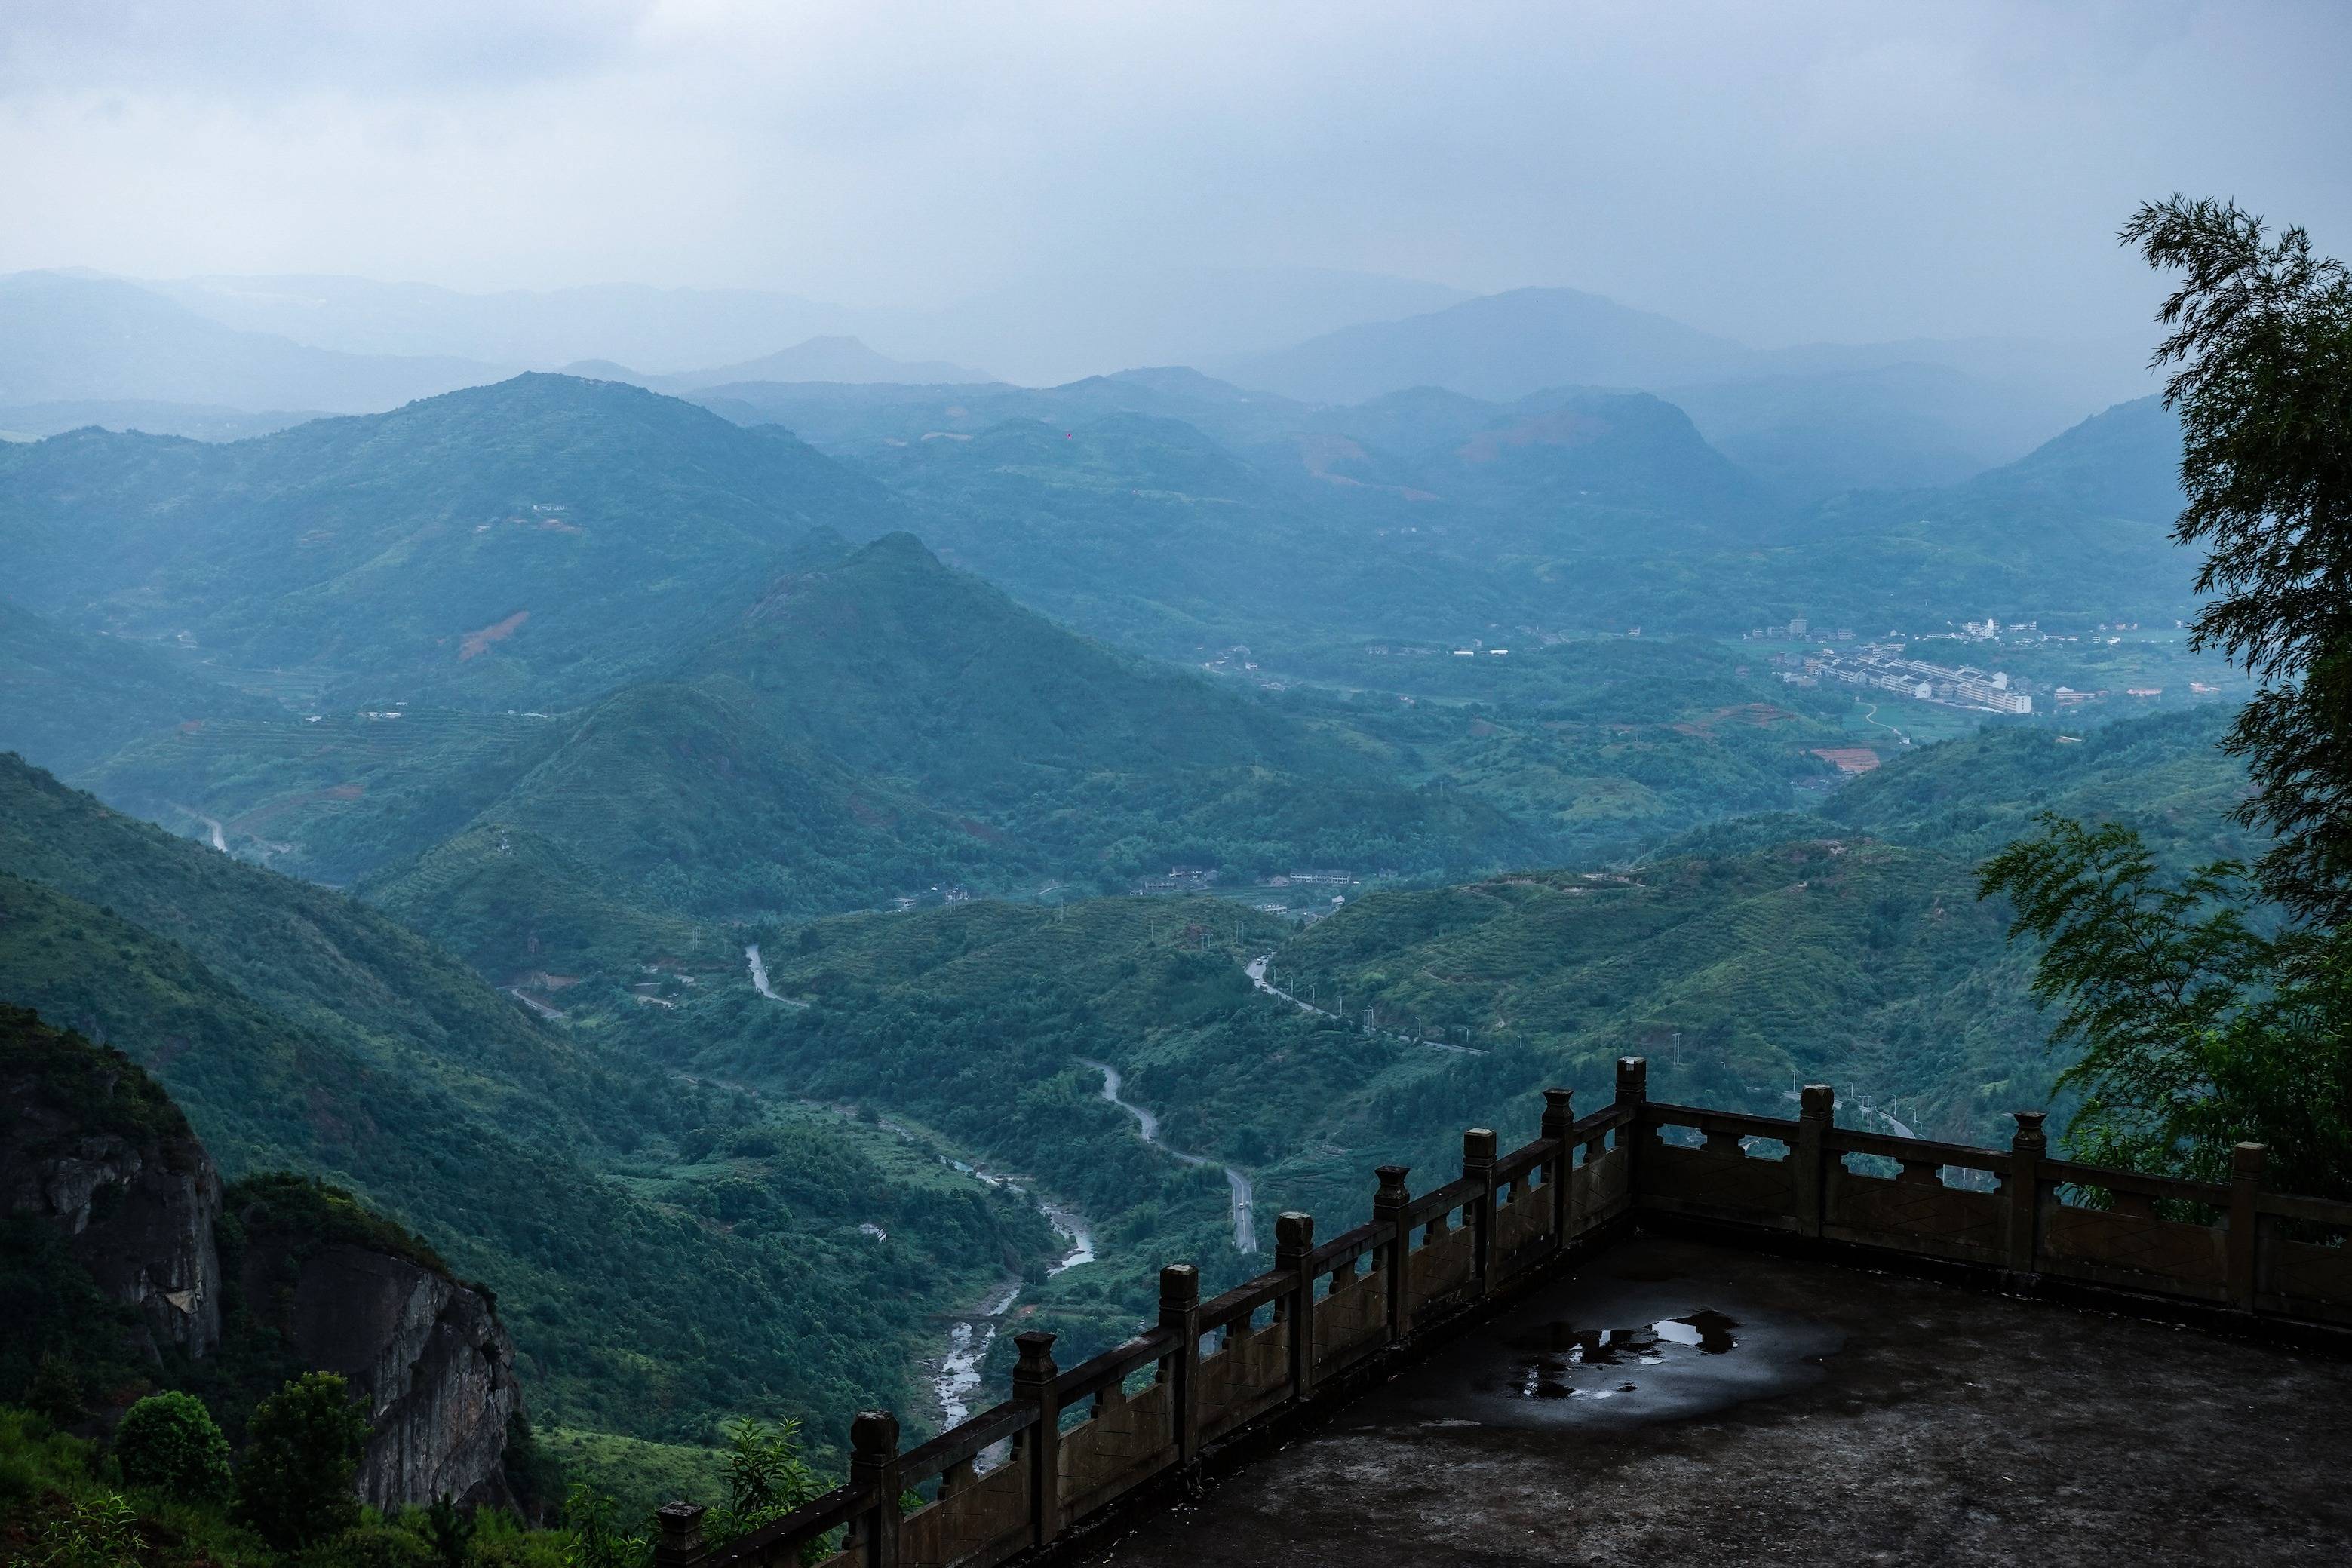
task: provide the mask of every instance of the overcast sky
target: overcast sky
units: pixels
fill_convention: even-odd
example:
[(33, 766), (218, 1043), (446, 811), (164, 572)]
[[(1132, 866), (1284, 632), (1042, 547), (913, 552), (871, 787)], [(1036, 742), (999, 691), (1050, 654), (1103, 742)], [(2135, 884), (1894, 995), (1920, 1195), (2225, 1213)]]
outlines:
[(80, 265), (136, 276), (321, 270), (482, 288), (609, 281), (770, 287), (856, 305), (927, 305), (1045, 274), (1149, 265), (1331, 267), (1409, 276), (1480, 290), (1544, 283), (1585, 287), (1758, 343), (2005, 332), (2107, 334), (2143, 323), (2157, 286), (2111, 239), (2136, 200), (2173, 191), (2233, 195), (2352, 253), (2352, 6), (2340, 0), (2117, 0), (2111, 4), (793, 4), (787, 0), (5, 0), (0, 26), (0, 269)]

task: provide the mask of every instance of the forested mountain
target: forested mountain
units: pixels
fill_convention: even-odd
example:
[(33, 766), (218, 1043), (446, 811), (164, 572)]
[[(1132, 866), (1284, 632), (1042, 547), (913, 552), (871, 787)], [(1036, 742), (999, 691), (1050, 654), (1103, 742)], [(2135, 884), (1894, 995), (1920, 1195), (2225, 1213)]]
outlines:
[[(950, 1304), (1053, 1243), (1035, 1215), (845, 1122), (671, 1080), (597, 1037), (538, 1022), (444, 952), (344, 896), (251, 867), (125, 819), (10, 758), (0, 765), (0, 995), (125, 1050), (169, 1087), (231, 1178), (258, 1167), (292, 1168), (350, 1186), (412, 1227), (467, 1275), (495, 1281), (539, 1408), (564, 1427), (704, 1443), (720, 1412), (783, 1408), (823, 1421), (877, 1395), (916, 1409), (906, 1378), (924, 1302)], [(863, 1221), (889, 1232), (884, 1243), (856, 1230)]]
[(870, 537), (898, 515), (891, 497), (774, 427), (742, 429), (680, 402), (618, 384), (531, 375), (362, 418), (321, 421), (226, 446), (89, 431), (0, 450), (0, 543), (15, 563), (11, 597), (69, 623), (189, 641), (227, 671), (269, 671), (338, 705), (384, 707), (404, 700), (522, 708), (578, 702), (648, 672), (749, 600), (760, 580), (814, 526)]
[[(1743, 1104), (1775, 1114), (1774, 1098), (1801, 1081), (1831, 1081), (1880, 1102), (1899, 1096), (1903, 1118), (1926, 1134), (1967, 1141), (1993, 1135), (2008, 1109), (2043, 1103), (2056, 1069), (2042, 1045), (2048, 1030), (2025, 992), (2031, 965), (2003, 939), (2006, 909), (1979, 903), (1975, 868), (2003, 844), (2032, 831), (2039, 812), (2134, 824), (2176, 865), (2246, 853), (2248, 842), (2224, 815), (2246, 789), (2242, 769), (2216, 750), (2226, 716), (2211, 712), (2114, 725), (2076, 740), (2032, 730), (1993, 731), (1908, 754), (1843, 788), (1816, 814), (1760, 816), (1696, 831), (1613, 873), (1509, 876), (1444, 890), (1373, 894), (1282, 947), (1274, 972), (1286, 988), (1495, 1049), (1496, 1062), (1524, 1050), (1585, 1082), (1599, 1082), (1608, 1058), (1630, 1051), (1653, 1059), (1654, 1092), (1690, 1103)], [(1464, 1071), (1492, 1079), (1499, 1064)]]
[[(737, 623), (682, 662), (664, 682), (629, 688), (578, 718), (562, 742), (478, 813), (474, 832), (370, 882), (365, 894), (452, 937), (494, 974), (523, 967), (530, 952), (566, 950), (545, 931), (546, 893), (577, 879), (648, 910), (709, 917), (800, 915), (866, 905), (949, 883), (1008, 893), (1055, 883), (1110, 890), (1179, 861), (1261, 873), (1300, 863), (1393, 867), (1413, 873), (1511, 861), (1537, 852), (1545, 838), (1480, 801), (1410, 788), (1392, 765), (1291, 716), (1192, 674), (1150, 665), (1061, 630), (895, 534), (808, 570), (779, 577)], [(509, 910), (500, 946), (444, 923), (477, 918), (486, 903)], [(548, 845), (577, 869), (552, 882), (538, 851)]]

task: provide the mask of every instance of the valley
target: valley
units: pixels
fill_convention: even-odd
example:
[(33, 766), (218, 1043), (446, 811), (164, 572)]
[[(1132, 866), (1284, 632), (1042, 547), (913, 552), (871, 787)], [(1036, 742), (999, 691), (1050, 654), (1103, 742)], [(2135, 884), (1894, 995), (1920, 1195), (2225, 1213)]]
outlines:
[[(712, 1477), (722, 1421), (793, 1416), (819, 1464), (840, 1464), (843, 1412), (879, 1402), (931, 1431), (1003, 1396), (1014, 1332), (1051, 1327), (1065, 1366), (1119, 1342), (1154, 1311), (1160, 1263), (1194, 1260), (1209, 1295), (1260, 1268), (1269, 1215), (1303, 1207), (1336, 1229), (1369, 1212), (1361, 1172), (1391, 1162), (1443, 1181), (1465, 1121), (1521, 1137), (1539, 1087), (1602, 1092), (1616, 1055), (1647, 1053), (1660, 1096), (1774, 1113), (1797, 1083), (1830, 1078), (1871, 1124), (1966, 1141), (2051, 1092), (2060, 1063), (1974, 868), (2049, 809), (2136, 823), (2178, 864), (2252, 847), (2225, 819), (2245, 779), (2212, 748), (2243, 680), (2178, 645), (2189, 574), (2164, 538), (2177, 435), (2152, 404), (2126, 404), (1965, 474), (1890, 451), (1909, 488), (1828, 488), (1738, 401), (1573, 386), (1390, 389), (1335, 405), (1160, 369), (1042, 387), (760, 382), (536, 373), (225, 444), (81, 429), (0, 451), (0, 542), (18, 567), (0, 602), (1, 788), (0, 997), (125, 1050), (168, 1089), (232, 1175), (284, 1166), (349, 1187), (497, 1291), (534, 1419), (571, 1472), (636, 1502)], [(1916, 657), (1999, 660), (2028, 689), (2096, 694), (2015, 714), (1866, 698), (1806, 674), (1823, 643), (1750, 632), (1810, 612), (1814, 626), (1910, 627)], [(1955, 628), (1988, 610), (2052, 634), (1969, 644)]]

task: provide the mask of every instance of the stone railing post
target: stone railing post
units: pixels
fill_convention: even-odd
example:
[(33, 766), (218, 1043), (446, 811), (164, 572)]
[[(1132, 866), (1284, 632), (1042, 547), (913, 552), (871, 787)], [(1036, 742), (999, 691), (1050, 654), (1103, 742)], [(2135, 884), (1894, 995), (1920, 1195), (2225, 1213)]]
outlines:
[(1410, 1167), (1390, 1165), (1378, 1167), (1379, 1186), (1372, 1201), (1373, 1222), (1391, 1226), (1391, 1239), (1384, 1245), (1381, 1264), (1386, 1296), (1385, 1309), (1389, 1342), (1395, 1344), (1409, 1332), (1410, 1297), (1407, 1281), (1411, 1257), (1411, 1233), (1404, 1218), (1409, 1197), (1405, 1180)]
[(849, 1535), (862, 1546), (861, 1568), (898, 1568), (900, 1538), (898, 1440), (899, 1429), (896, 1416), (887, 1411), (867, 1410), (853, 1419), (848, 1479), (854, 1485), (873, 1489), (871, 1504), (858, 1515)]
[(1197, 1461), (1199, 1446), (1198, 1395), (1201, 1338), (1198, 1270), (1188, 1263), (1164, 1266), (1160, 1274), (1160, 1328), (1176, 1336), (1176, 1346), (1169, 1360), (1171, 1420), (1180, 1467), (1188, 1468)]
[(1026, 1331), (1015, 1336), (1020, 1356), (1012, 1377), (1012, 1396), (1036, 1407), (1037, 1423), (1019, 1435), (1028, 1468), (1033, 1543), (1043, 1545), (1056, 1537), (1060, 1524), (1059, 1405), (1055, 1385), (1059, 1371), (1051, 1354), (1056, 1334), (1044, 1331)]
[(1572, 1090), (1549, 1089), (1543, 1091), (1545, 1104), (1538, 1135), (1558, 1145), (1555, 1153), (1546, 1166), (1545, 1180), (1549, 1200), (1551, 1250), (1558, 1251), (1567, 1245), (1568, 1194), (1574, 1153), (1570, 1131), (1574, 1122)]
[(1615, 1105), (1631, 1113), (1619, 1130), (1620, 1147), (1623, 1155), (1625, 1191), (1629, 1208), (1638, 1207), (1641, 1164), (1638, 1155), (1649, 1134), (1643, 1123), (1642, 1107), (1646, 1099), (1646, 1059), (1637, 1057), (1621, 1057), (1616, 1063)]
[(1825, 1135), (1833, 1124), (1835, 1100), (1833, 1088), (1825, 1084), (1808, 1084), (1801, 1089), (1797, 1146), (1791, 1151), (1795, 1183), (1795, 1216), (1799, 1235), (1819, 1239), (1823, 1231), (1829, 1168), (1833, 1157), (1825, 1146)]
[(2027, 1275), (2036, 1271), (2041, 1212), (2040, 1167), (2048, 1149), (2044, 1127), (2047, 1113), (2021, 1111), (2012, 1113), (2016, 1126), (2013, 1134), (2007, 1188), (2007, 1264), (2011, 1272)]
[(706, 1506), (680, 1500), (667, 1503), (656, 1510), (657, 1535), (652, 1555), (655, 1568), (688, 1568), (708, 1556), (709, 1551), (700, 1531), (707, 1511)]
[(1463, 1177), (1477, 1184), (1477, 1190), (1470, 1204), (1473, 1228), (1473, 1270), (1470, 1292), (1473, 1299), (1484, 1298), (1489, 1288), (1495, 1212), (1495, 1186), (1492, 1174), (1496, 1156), (1496, 1134), (1492, 1129), (1471, 1128), (1464, 1134)]
[(1314, 1224), (1310, 1214), (1286, 1210), (1276, 1218), (1276, 1270), (1297, 1273), (1291, 1291), (1282, 1298), (1280, 1310), (1289, 1327), (1288, 1349), (1293, 1397), (1303, 1400), (1311, 1390), (1316, 1365), (1314, 1277), (1310, 1258), (1313, 1249)]
[(2255, 1311), (2259, 1283), (2260, 1219), (2255, 1204), (2266, 1159), (2266, 1145), (2242, 1141), (2233, 1146), (2231, 1203), (2226, 1240), (2230, 1304), (2246, 1312)]

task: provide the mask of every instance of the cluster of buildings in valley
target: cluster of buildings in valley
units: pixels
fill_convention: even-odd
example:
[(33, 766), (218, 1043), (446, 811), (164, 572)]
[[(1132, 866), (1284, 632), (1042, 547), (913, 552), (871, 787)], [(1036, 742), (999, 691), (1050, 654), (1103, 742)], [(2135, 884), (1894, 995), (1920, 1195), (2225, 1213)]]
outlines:
[(1804, 639), (1810, 635), (1830, 643), (1853, 642), (1855, 634), (1851, 628), (1842, 627), (1821, 631), (1811, 631), (1806, 615), (1799, 614), (1787, 622), (1753, 628), (1743, 634), (1744, 640), (1765, 641), (1786, 641)]
[(2007, 714), (2024, 715), (2033, 712), (2033, 698), (2002, 673), (1984, 671), (1967, 666), (1949, 667), (1906, 657), (1899, 648), (1876, 645), (1846, 654), (1825, 649), (1818, 654), (1777, 656), (1783, 681), (1810, 687), (1829, 682), (1885, 691), (1916, 700)]

